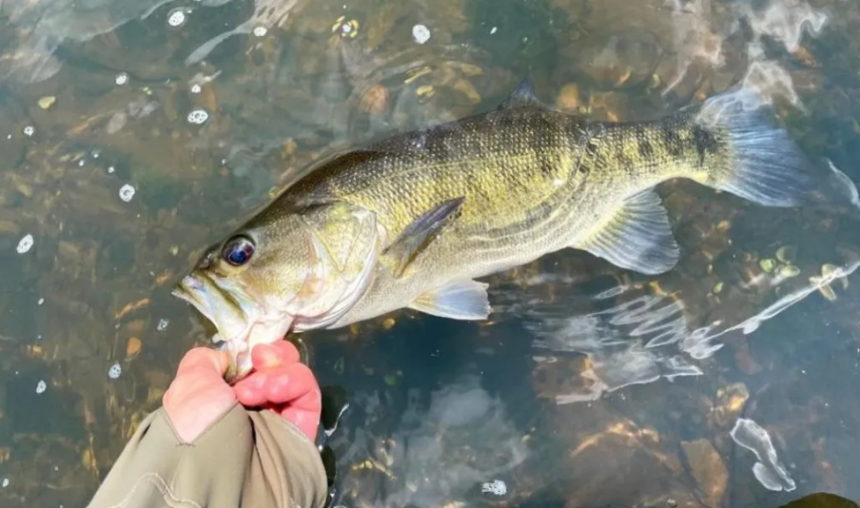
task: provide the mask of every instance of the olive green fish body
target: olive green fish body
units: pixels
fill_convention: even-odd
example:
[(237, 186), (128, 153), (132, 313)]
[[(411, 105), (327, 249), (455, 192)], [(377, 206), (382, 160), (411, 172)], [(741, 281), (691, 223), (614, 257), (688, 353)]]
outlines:
[[(657, 122), (621, 124), (590, 123), (533, 106), (476, 117), (462, 129), (446, 129), (441, 140), (433, 140), (434, 131), (411, 134), (408, 139), (423, 139), (417, 159), (404, 165), (410, 169), (377, 176), (376, 187), (331, 193), (374, 211), (391, 230), (391, 240), (432, 205), (457, 196), (465, 196), (462, 214), (412, 263), (406, 276), (396, 278), (383, 262), (378, 278), (366, 295), (334, 326), (342, 326), (400, 308), (423, 294), (455, 281), (475, 279), (533, 261), (541, 256), (568, 247), (588, 249), (588, 243), (624, 206), (627, 199), (671, 178), (684, 177), (707, 183), (711, 178), (708, 174), (731, 152), (726, 139), (718, 132), (706, 131), (684, 114)], [(469, 127), (480, 136), (503, 139), (504, 143), (471, 144)], [(669, 238), (663, 247), (669, 249), (672, 263), (677, 257), (675, 242)], [(476, 146), (493, 146), (495, 150), (476, 150)], [(390, 186), (397, 188), (395, 193), (377, 188)], [(657, 201), (653, 210), (664, 213)], [(390, 149), (394, 153), (404, 153), (403, 148)], [(387, 148), (402, 143), (397, 138)], [(499, 123), (495, 115), (505, 115)], [(457, 151), (465, 156), (451, 157)]]
[[(760, 111), (755, 95), (743, 91), (724, 94), (656, 121), (623, 123), (592, 122), (542, 107), (526, 82), (498, 109), (454, 122), (397, 136), (329, 160), (288, 188), (270, 205), (223, 242), (211, 248), (176, 292), (214, 320), (233, 352), (277, 339), (284, 331), (339, 327), (407, 307), (434, 315), (457, 319), (484, 319), (491, 312), (485, 285), (475, 279), (523, 264), (564, 248), (583, 249), (620, 267), (648, 274), (664, 273), (678, 262), (679, 250), (655, 185), (672, 178), (686, 178), (767, 206), (796, 206), (805, 202), (816, 187), (808, 161), (784, 131), (771, 124)], [(844, 174), (836, 178), (854, 188)]]
[(360, 320), (367, 310), (388, 300), (383, 306), (387, 308), (451, 280), (478, 277), (524, 263), (564, 246), (560, 239), (570, 235), (568, 217), (575, 207), (574, 194), (586, 175), (580, 172), (587, 126), (582, 120), (545, 109), (523, 107), (497, 110), (450, 124), (400, 136), (336, 158), (296, 183), (281, 195), (271, 208), (296, 210), (322, 203), (344, 201), (374, 212), (384, 232), (386, 248), (419, 216), (440, 202), (461, 197), (465, 198), (457, 217), (414, 261), (402, 277), (394, 277), (390, 268), (392, 262), (382, 257), (377, 281), (365, 301), (337, 325)]

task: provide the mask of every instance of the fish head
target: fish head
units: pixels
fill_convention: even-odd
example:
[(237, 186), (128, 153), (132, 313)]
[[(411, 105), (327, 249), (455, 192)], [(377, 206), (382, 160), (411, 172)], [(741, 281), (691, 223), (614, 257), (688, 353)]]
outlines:
[(372, 281), (381, 244), (374, 214), (360, 209), (344, 210), (332, 205), (284, 213), (263, 213), (205, 252), (190, 272), (177, 285), (172, 294), (189, 303), (214, 324), (218, 331), (215, 342), (223, 342), (235, 365), (234, 382), (251, 371), (251, 351), (256, 345), (276, 342), (290, 332), (326, 327), (336, 322), (358, 301)]

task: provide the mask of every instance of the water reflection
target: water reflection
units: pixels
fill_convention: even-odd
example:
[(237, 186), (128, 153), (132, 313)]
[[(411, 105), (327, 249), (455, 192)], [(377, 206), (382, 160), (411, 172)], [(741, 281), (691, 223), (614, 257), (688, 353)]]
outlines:
[[(588, 382), (587, 392), (559, 395), (555, 398), (558, 403), (566, 403), (598, 400), (602, 395), (633, 384), (651, 383), (663, 377), (670, 381), (679, 376), (694, 376), (703, 374), (700, 369), (669, 349), (655, 349), (673, 344), (682, 339), (687, 333), (683, 302), (670, 297), (645, 294), (598, 311), (586, 314), (564, 317), (539, 310), (529, 314), (526, 328), (540, 338), (533, 343), (535, 348), (551, 353), (579, 353), (587, 356), (589, 369), (581, 374)], [(599, 294), (592, 299), (598, 304), (604, 304), (614, 294), (622, 294), (633, 288), (617, 287)], [(556, 356), (534, 356), (534, 360), (539, 363), (556, 361)], [(588, 305), (579, 305), (573, 300), (570, 309), (588, 308)]]
[[(409, 391), (406, 407), (393, 428), (377, 435), (373, 425), (344, 429), (341, 437), (331, 442), (346, 473), (336, 502), (349, 506), (411, 506), (425, 508), (471, 503), (483, 496), (504, 498), (508, 491), (504, 479), (530, 455), (530, 448), (520, 431), (508, 416), (505, 403), (485, 390), (477, 376), (467, 375), (429, 394), (429, 401), (417, 390)], [(353, 399), (364, 414), (357, 421), (371, 422), (379, 418), (379, 412), (386, 411), (378, 393), (358, 393)]]
[[(745, 311), (731, 311), (731, 320), (706, 318), (725, 312), (716, 297), (704, 307), (698, 305), (691, 309), (685, 305), (683, 290), (672, 291), (671, 286), (661, 286), (658, 282), (617, 285), (617, 277), (589, 280), (582, 289), (572, 280), (554, 282), (555, 303), (550, 303), (526, 291), (500, 291), (497, 297), (506, 303), (497, 308), (497, 313), (513, 315), (522, 320), (524, 327), (536, 337), (533, 346), (536, 350), (533, 360), (540, 364), (552, 364), (563, 354), (577, 354), (587, 356), (587, 369), (581, 373), (584, 390), (556, 396), (556, 403), (593, 401), (604, 395), (633, 384), (652, 383), (662, 378), (671, 381), (680, 376), (696, 376), (704, 374), (697, 363), (712, 356), (726, 345), (720, 340), (736, 331), (749, 335), (766, 322), (817, 292), (828, 298), (837, 298), (831, 285), (840, 281), (847, 288), (847, 279), (860, 265), (857, 250), (843, 247), (839, 253), (850, 259), (844, 266), (825, 264), (820, 275), (812, 275), (804, 282), (800, 269), (791, 264), (765, 258), (766, 262), (758, 262), (757, 273), (749, 272), (750, 279), (730, 290), (718, 281), (708, 296), (715, 297), (724, 291), (755, 291), (761, 309), (752, 307)], [(526, 287), (548, 283), (545, 277), (531, 277)], [(727, 305), (736, 305), (741, 295), (733, 295)]]
[[(780, 116), (814, 159), (839, 167), (857, 182), (858, 136), (860, 9), (842, 0), (684, 1), (398, 2), (252, 1), (0, 1), (0, 330), (0, 506), (83, 506), (139, 421), (157, 405), (184, 350), (209, 340), (213, 329), (168, 294), (170, 285), (213, 239), (221, 236), (322, 157), (381, 136), (463, 116), (495, 105), (528, 73), (558, 108), (600, 119), (626, 120), (652, 117), (742, 82), (772, 99)], [(495, 314), (491, 323), (454, 324), (404, 311), (345, 330), (307, 334), (315, 369), (322, 383), (347, 387), (349, 407), (329, 439), (339, 462), (336, 502), (344, 506), (778, 506), (809, 492), (828, 491), (859, 500), (856, 385), (860, 376), (857, 312), (858, 223), (843, 209), (767, 210), (681, 182), (660, 187), (683, 253), (678, 269), (653, 279), (621, 272), (583, 253), (563, 252), (492, 279)], [(770, 439), (733, 440), (737, 422), (755, 422)], [(174, 27), (168, 21), (177, 11), (186, 17)], [(188, 121), (199, 110), (206, 120)]]
[(770, 490), (779, 491), (794, 491), (797, 486), (777, 457), (777, 453), (766, 430), (751, 419), (739, 418), (730, 434), (733, 440), (739, 445), (751, 451), (755, 454), (757, 461), (753, 466), (753, 472), (757, 480), (764, 486)]
[(0, 76), (26, 83), (41, 82), (54, 76), (62, 67), (62, 58), (56, 54), (67, 42), (83, 42), (104, 34), (108, 34), (129, 21), (146, 17), (163, 5), (174, 0), (144, 0), (137, 2), (102, 0), (73, 1), (69, 0), (47, 0), (36, 2), (25, 0), (13, 0), (0, 3), (0, 10), (10, 25), (17, 29), (19, 37), (10, 37), (6, 50), (12, 49), (0, 67)]

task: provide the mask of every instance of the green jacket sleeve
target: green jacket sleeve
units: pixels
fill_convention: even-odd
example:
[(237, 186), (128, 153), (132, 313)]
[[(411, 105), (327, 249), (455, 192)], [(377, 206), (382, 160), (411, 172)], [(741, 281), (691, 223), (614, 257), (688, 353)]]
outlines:
[(216, 421), (192, 443), (182, 443), (162, 408), (149, 415), (141, 424), (127, 445), (89, 505), (90, 508), (120, 507), (125, 508), (323, 508), (326, 502), (327, 484), (325, 472), (318, 449), (298, 428), (271, 411), (250, 411), (237, 404)]

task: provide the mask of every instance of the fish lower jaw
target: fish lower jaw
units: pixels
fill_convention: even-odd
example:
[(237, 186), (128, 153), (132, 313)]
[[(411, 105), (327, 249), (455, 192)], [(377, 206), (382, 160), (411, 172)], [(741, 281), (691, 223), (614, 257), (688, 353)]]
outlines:
[(233, 338), (225, 339), (217, 334), (213, 339), (217, 337), (223, 342), (222, 347), (228, 351), (237, 369), (234, 380), (238, 380), (249, 374), (253, 370), (252, 353), (255, 346), (262, 344), (271, 344), (283, 339), (293, 324), (293, 317), (288, 317), (272, 322), (260, 322), (252, 324), (244, 333)]

